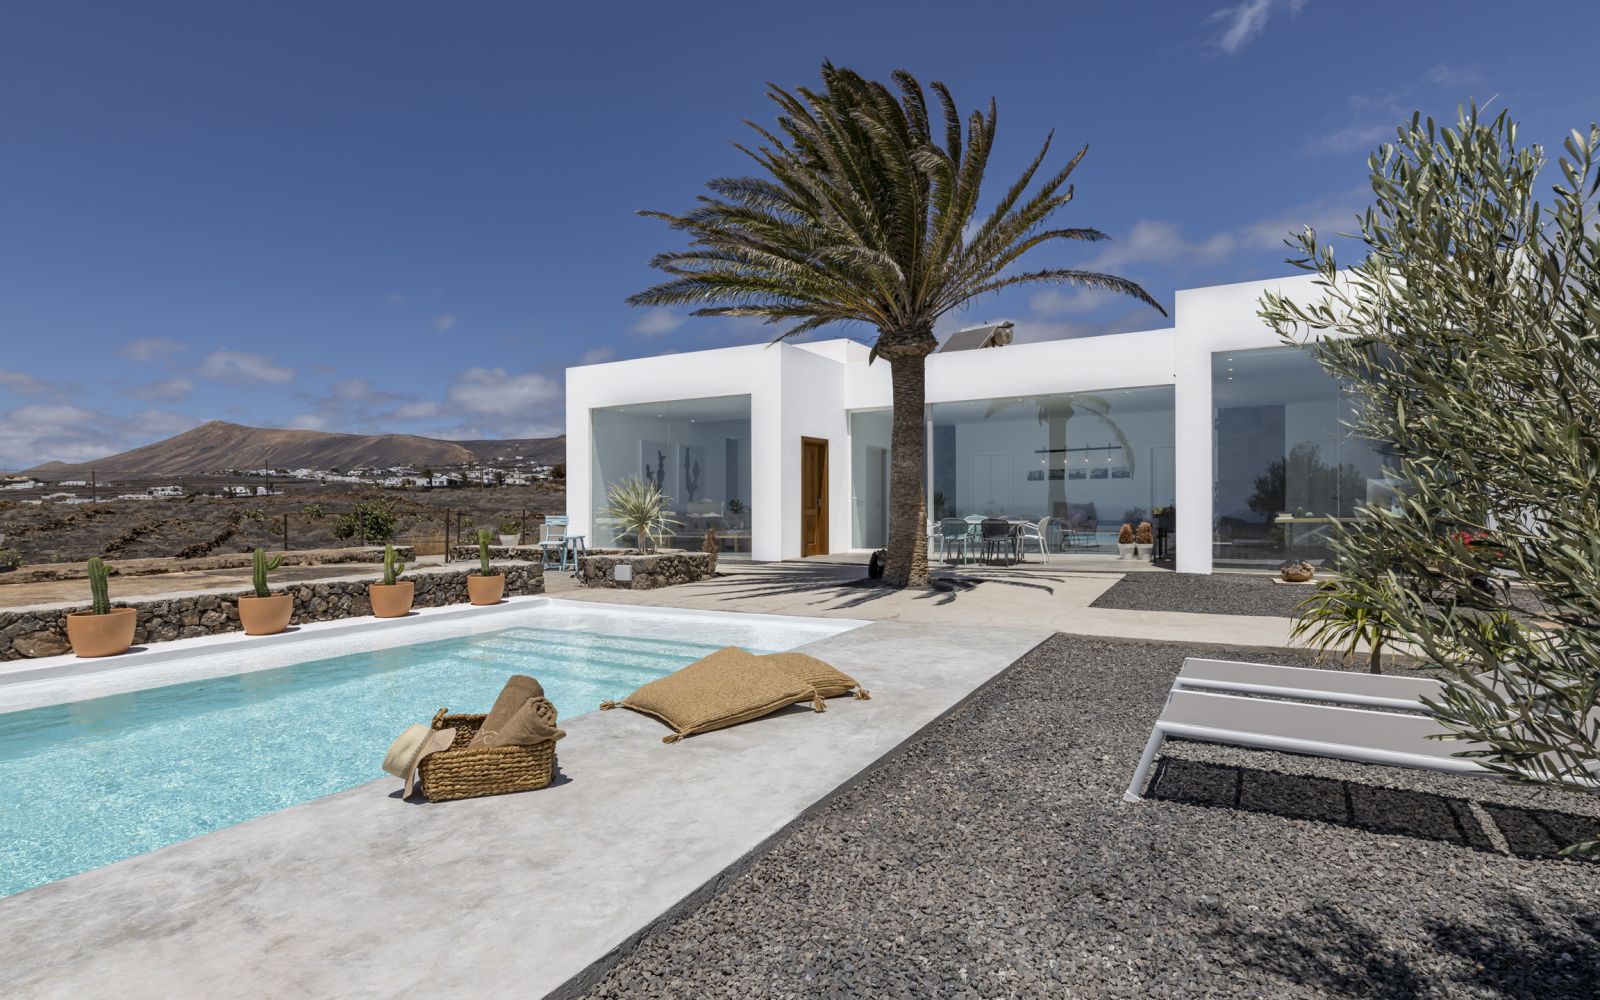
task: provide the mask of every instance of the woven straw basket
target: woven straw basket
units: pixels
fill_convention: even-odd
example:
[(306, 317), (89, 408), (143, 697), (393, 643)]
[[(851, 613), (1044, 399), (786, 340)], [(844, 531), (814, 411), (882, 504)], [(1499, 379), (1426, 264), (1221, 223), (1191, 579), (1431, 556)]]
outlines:
[[(425, 756), (419, 768), (422, 792), (430, 801), (438, 801), (536, 790), (548, 786), (553, 779), (556, 757), (554, 740), (529, 746), (467, 747), (487, 716), (480, 714), (447, 714), (447, 709), (441, 708), (432, 721), (432, 730), (455, 727), (456, 733), (450, 748)], [(556, 722), (556, 709), (547, 699), (537, 699), (537, 713), (553, 727)]]

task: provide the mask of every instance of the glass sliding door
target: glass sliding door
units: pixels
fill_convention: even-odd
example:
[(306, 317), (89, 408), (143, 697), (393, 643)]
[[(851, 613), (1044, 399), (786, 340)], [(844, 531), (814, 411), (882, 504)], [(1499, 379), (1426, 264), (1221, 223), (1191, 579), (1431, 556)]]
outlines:
[(1172, 387), (1160, 386), (932, 404), (929, 408), (930, 511), (935, 519), (983, 516), (1038, 522), (1048, 520), (1045, 533), (1055, 552), (1113, 553), (1120, 524), (1151, 520), (1151, 508), (1170, 506), (1174, 498), (1174, 423)]
[(707, 529), (715, 529), (724, 554), (748, 557), (750, 550), (750, 396), (742, 395), (592, 409), (592, 507), (595, 512), (592, 546), (632, 547), (634, 539), (620, 536), (601, 516), (610, 487), (635, 476), (655, 483), (666, 496), (665, 509), (674, 522), (666, 545), (698, 551)]
[(891, 410), (874, 410), (852, 412), (849, 416), (851, 448), (852, 531), (851, 546), (857, 549), (877, 549), (887, 546), (889, 511), (889, 452), (891, 436)]
[(1348, 390), (1328, 375), (1306, 350), (1289, 346), (1212, 355), (1214, 465), (1213, 558), (1218, 567), (1275, 569), (1288, 559), (1305, 559), (1319, 565), (1330, 559), (1329, 538), (1340, 523), (1357, 517), (1363, 505), (1386, 502), (1392, 492), (1383, 477), (1381, 455), (1370, 443), (1354, 437), (1345, 426), (1353, 419), (1355, 400)]

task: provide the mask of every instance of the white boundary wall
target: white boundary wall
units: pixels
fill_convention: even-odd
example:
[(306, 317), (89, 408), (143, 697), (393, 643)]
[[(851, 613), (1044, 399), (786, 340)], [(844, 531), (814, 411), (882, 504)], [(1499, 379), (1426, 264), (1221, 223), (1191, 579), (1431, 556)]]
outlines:
[[(849, 411), (890, 407), (891, 393), (888, 365), (867, 363), (868, 348), (842, 339), (798, 344), (752, 345), (569, 368), (566, 373), (567, 493), (571, 531), (592, 534), (592, 408), (735, 395), (751, 396), (752, 557), (757, 560), (793, 559), (800, 556), (800, 448), (802, 436), (829, 441), (830, 540), (836, 550), (846, 549), (851, 532)], [(1215, 352), (1281, 346), (1282, 341), (1258, 318), (1259, 298), (1274, 289), (1301, 301), (1317, 298), (1314, 275), (1178, 291), (1174, 326), (1165, 329), (936, 355), (928, 360), (927, 401), (931, 403), (1163, 385), (1174, 385), (1177, 570), (1206, 574), (1212, 571), (1213, 444), (1211, 356)]]

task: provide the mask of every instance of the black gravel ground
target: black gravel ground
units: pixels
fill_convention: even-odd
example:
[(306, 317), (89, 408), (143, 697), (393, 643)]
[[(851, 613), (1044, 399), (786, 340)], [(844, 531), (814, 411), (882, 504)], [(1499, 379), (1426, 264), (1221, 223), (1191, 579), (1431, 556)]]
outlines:
[(923, 997), (1177, 997), (1584, 998), (1600, 997), (1600, 866), (1552, 858), (1557, 842), (1600, 824), (1600, 800), (1414, 772), (1175, 742), (1142, 804), (1119, 799), (1186, 647), (1059, 636), (1034, 651), (962, 710), (933, 726), (893, 759), (809, 817), (697, 907), (647, 937), (584, 995), (594, 998)]
[(1313, 587), (1276, 584), (1270, 576), (1220, 573), (1207, 575), (1159, 572), (1130, 573), (1093, 602), (1092, 607), (1147, 611), (1172, 611), (1230, 615), (1257, 615), (1293, 617), (1297, 605), (1312, 595)]

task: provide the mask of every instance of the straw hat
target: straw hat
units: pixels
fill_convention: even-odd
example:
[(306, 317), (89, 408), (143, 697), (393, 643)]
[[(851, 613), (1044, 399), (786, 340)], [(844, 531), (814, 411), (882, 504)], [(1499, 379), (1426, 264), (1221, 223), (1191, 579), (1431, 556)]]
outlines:
[(409, 796), (412, 790), (417, 767), (426, 755), (449, 747), (453, 743), (455, 728), (433, 730), (423, 724), (412, 724), (396, 738), (386, 754), (383, 764), (384, 771), (405, 781), (404, 796)]

